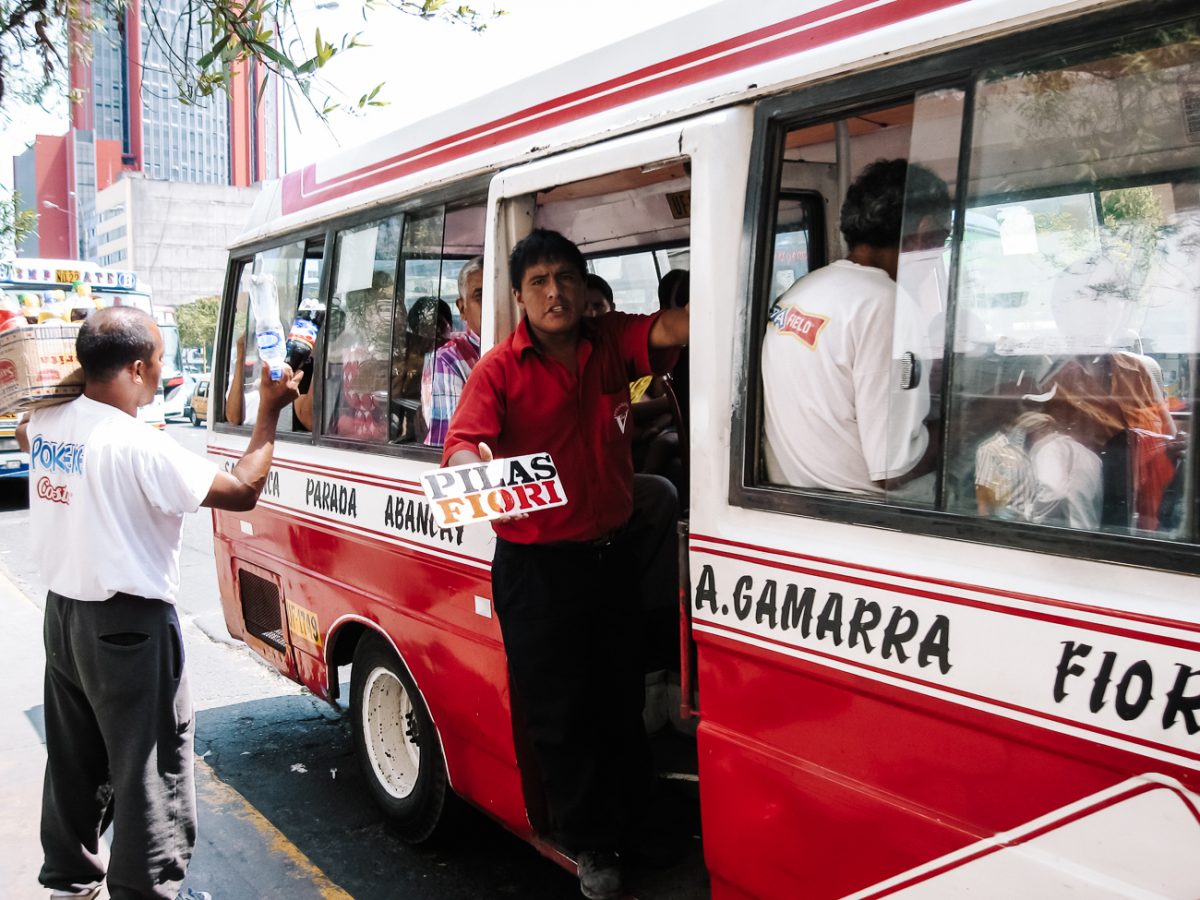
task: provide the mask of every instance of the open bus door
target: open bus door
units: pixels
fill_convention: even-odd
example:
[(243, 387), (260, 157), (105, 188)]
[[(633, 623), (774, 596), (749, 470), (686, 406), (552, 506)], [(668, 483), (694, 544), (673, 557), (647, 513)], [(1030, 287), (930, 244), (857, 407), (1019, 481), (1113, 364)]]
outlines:
[[(489, 231), (485, 252), (484, 351), (504, 338), (517, 325), (519, 313), (514, 299), (496, 294), (493, 285), (509, 283), (504, 266), (514, 246), (535, 227), (552, 228), (575, 241), (587, 259), (668, 244), (689, 249), (692, 286), (692, 348), (701, 347), (718, 338), (712, 327), (711, 305), (724, 302), (715, 286), (730, 281), (737, 262), (734, 254), (691, 253), (697, 233), (704, 236), (699, 246), (738, 246), (744, 193), (729, 189), (727, 172), (744, 170), (750, 146), (751, 116), (747, 109), (732, 109), (647, 133), (621, 138), (503, 172), (491, 181)], [(680, 705), (675, 721), (689, 718), (696, 710), (695, 648), (691, 636), (687, 522), (679, 523)], [(720, 453), (700, 452), (688, 459), (692, 505), (708, 503), (714, 491), (724, 494), (728, 476)], [(692, 396), (692, 422), (706, 422), (725, 413), (708, 408), (705, 390)], [(531, 823), (544, 819), (533, 780), (524, 775), (525, 792)], [(674, 778), (693, 785), (699, 777), (693, 773), (671, 773)], [(684, 446), (707, 447), (708, 442), (685, 435)], [(666, 810), (669, 826), (682, 829), (672, 810)], [(705, 377), (729, 380), (729, 371), (706, 373)], [(657, 309), (656, 296), (650, 295), (645, 311)], [(699, 822), (692, 820), (687, 837), (696, 835)], [(696, 817), (694, 786), (690, 814)], [(687, 739), (694, 767), (695, 746)], [(514, 733), (519, 748), (523, 742), (520, 733)]]

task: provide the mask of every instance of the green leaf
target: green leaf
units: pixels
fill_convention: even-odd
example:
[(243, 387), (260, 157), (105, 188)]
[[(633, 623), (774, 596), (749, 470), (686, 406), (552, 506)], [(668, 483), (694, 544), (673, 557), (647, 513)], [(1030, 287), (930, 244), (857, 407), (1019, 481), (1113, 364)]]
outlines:
[(228, 34), (205, 54), (195, 63), (200, 70), (205, 70), (214, 62), (216, 58), (222, 54), (232, 39), (233, 34)]
[(280, 67), (283, 70), (294, 74), (298, 71), (295, 63), (275, 48), (269, 44), (256, 45), (257, 51)]

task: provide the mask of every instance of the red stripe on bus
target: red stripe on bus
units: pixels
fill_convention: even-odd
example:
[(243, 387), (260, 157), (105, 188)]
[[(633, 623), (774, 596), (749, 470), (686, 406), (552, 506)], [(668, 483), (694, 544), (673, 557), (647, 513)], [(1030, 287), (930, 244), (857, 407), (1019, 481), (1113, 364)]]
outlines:
[[(318, 183), (315, 163), (283, 176), (280, 208), (285, 215), (478, 152), (569, 122), (723, 75), (779, 59), (966, 2), (962, 0), (900, 0), (881, 6), (856, 0), (842, 0), (812, 12), (660, 62), (538, 104)], [(792, 34), (786, 33), (849, 11), (845, 17)]]
[(805, 655), (809, 655), (873, 673), (1001, 708), (1065, 726), (1078, 729), (1195, 761), (1200, 761), (1200, 753), (1190, 751), (1148, 739), (1106, 729), (972, 692), (838, 656), (805, 646), (800, 647), (772, 638), (706, 619), (695, 619), (696, 623), (717, 632), (727, 632), (726, 636), (714, 633), (714, 637), (745, 645), (744, 637)]
[(1091, 605), (947, 580), (936, 579), (925, 576), (837, 560), (700, 534), (692, 534), (689, 540), (706, 542), (742, 549), (769, 553), (820, 564), (831, 565), (873, 574), (906, 579), (936, 586), (985, 594), (1004, 598), (1084, 612), (1093, 613), (1140, 623), (1200, 633), (1200, 623), (1196, 623), (1098, 607)]
[(1064, 626), (1096, 631), (1120, 637), (1200, 652), (1200, 643), (1141, 632), (1109, 625), (1030, 610), (1025, 610), (954, 595), (921, 590), (817, 569), (775, 562), (712, 549), (692, 548), (695, 553), (727, 558), (795, 573), (844, 581), (862, 586), (891, 591), (909, 596), (940, 601), (1021, 618), (1028, 618)]

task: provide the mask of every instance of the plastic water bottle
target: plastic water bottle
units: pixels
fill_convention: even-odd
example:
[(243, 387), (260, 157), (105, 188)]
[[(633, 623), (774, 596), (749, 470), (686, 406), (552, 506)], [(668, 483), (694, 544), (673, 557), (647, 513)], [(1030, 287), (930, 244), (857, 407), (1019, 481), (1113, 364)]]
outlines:
[(257, 348), (262, 362), (268, 368), (272, 382), (283, 378), (283, 367), (285, 359), (284, 335), (279, 313), (277, 289), (273, 275), (250, 275), (250, 303), (255, 319)]

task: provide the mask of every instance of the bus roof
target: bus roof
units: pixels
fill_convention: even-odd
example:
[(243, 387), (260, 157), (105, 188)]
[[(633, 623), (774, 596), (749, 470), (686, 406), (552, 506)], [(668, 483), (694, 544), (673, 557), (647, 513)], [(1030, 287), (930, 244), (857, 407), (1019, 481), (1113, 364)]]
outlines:
[[(694, 112), (768, 94), (804, 80), (934, 44), (967, 39), (985, 29), (994, 35), (997, 22), (1008, 27), (1093, 6), (1096, 0), (848, 0), (797, 2), (793, 0), (724, 1), (515, 83), (286, 175), (264, 188), (237, 243), (242, 245), (344, 212), (383, 204), (413, 191), (592, 142), (598, 135), (613, 136)], [(630, 69), (630, 60), (646, 61)]]

